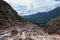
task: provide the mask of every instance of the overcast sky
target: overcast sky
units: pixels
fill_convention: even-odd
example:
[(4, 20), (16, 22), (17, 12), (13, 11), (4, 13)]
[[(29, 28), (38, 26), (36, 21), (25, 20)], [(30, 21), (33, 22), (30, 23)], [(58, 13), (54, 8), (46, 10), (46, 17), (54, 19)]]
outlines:
[(38, 12), (48, 12), (56, 8), (56, 7), (60, 7), (60, 1), (50, 0), (3, 0), (9, 3), (18, 13), (19, 14), (22, 16), (35, 14)]

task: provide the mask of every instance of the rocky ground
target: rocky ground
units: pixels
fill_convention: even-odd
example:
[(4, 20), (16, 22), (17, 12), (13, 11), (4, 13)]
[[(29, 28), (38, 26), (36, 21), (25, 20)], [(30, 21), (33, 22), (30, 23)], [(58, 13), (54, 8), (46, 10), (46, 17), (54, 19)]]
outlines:
[[(36, 27), (33, 31), (33, 28), (29, 28), (29, 29), (25, 27), (26, 28), (22, 27), (21, 28), (18, 26), (14, 28), (10, 28), (10, 30), (6, 29), (9, 30), (4, 32), (4, 33), (5, 34), (0, 36), (1, 40), (60, 40), (60, 36), (56, 34), (52, 35), (50, 35), (46, 33), (42, 30), (40, 29), (36, 29)], [(3, 34), (2, 31), (1, 33)]]
[(23, 26), (21, 24), (20, 26), (12, 27), (7, 29), (3, 32), (0, 32), (0, 38), (3, 40), (60, 40), (60, 35), (56, 34), (51, 34), (51, 35), (47, 33), (45, 33), (45, 31), (43, 29), (36, 25), (29, 22), (26, 22), (28, 23)]

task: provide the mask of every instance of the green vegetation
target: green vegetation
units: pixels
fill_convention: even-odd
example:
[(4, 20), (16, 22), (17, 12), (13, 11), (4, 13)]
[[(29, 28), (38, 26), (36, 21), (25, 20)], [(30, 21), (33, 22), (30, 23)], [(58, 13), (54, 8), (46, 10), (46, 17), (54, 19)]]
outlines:
[(0, 20), (0, 25), (4, 25), (7, 21), (5, 19), (1, 19), (3, 20)]

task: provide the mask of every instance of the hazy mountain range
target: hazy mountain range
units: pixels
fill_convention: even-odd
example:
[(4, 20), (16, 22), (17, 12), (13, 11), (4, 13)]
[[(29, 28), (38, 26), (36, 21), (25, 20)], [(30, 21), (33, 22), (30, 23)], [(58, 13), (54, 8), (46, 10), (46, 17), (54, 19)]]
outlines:
[(50, 21), (50, 20), (59, 16), (60, 16), (60, 7), (59, 7), (55, 8), (55, 9), (48, 12), (42, 12), (44, 13), (39, 12), (33, 15), (26, 16), (22, 16), (22, 17), (27, 19), (33, 22), (34, 23), (38, 24), (39, 25), (44, 25)]

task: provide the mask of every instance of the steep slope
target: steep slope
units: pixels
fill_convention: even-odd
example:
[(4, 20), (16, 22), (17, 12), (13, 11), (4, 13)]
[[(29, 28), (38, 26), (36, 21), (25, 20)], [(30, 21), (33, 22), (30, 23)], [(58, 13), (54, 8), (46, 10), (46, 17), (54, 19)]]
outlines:
[(16, 26), (17, 24), (15, 23), (20, 22), (24, 21), (24, 19), (18, 16), (17, 12), (11, 8), (11, 6), (5, 2), (1, 1), (0, 2), (0, 30), (2, 30), (12, 26)]
[(60, 16), (58, 17), (53, 19), (48, 22), (43, 29), (46, 29), (44, 30), (50, 34), (59, 34), (60, 36)]
[(26, 16), (22, 16), (25, 18), (41, 26), (42, 26), (42, 23), (44, 25), (50, 21), (50, 20), (59, 16), (60, 16), (60, 7), (56, 8), (55, 9), (48, 12), (40, 13), (39, 11), (37, 14)]

